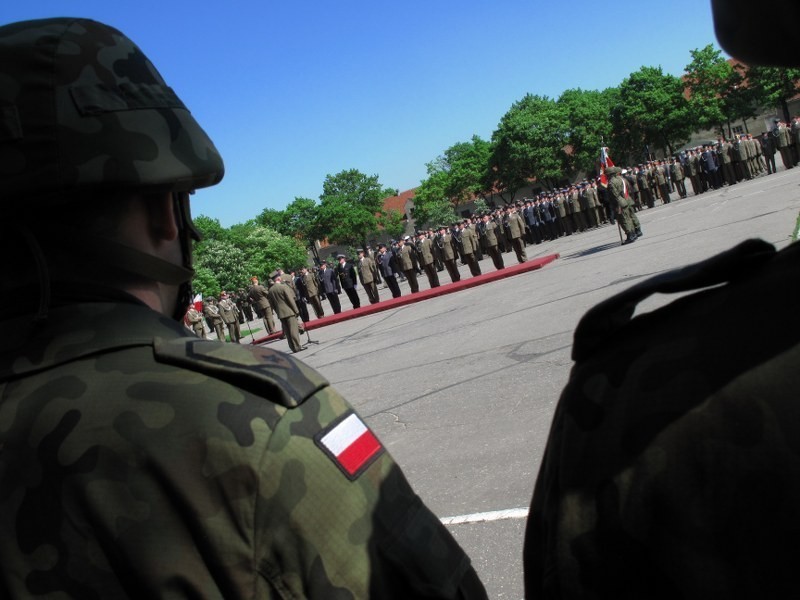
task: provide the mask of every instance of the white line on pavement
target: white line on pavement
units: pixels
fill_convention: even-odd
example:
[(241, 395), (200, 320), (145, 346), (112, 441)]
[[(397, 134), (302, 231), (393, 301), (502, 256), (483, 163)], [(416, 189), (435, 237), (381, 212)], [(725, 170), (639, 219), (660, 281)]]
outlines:
[(441, 522), (445, 525), (452, 525), (468, 523), (486, 522), (510, 519), (518, 519), (527, 518), (528, 514), (528, 508), (511, 509), (478, 513), (473, 514), (441, 518)]

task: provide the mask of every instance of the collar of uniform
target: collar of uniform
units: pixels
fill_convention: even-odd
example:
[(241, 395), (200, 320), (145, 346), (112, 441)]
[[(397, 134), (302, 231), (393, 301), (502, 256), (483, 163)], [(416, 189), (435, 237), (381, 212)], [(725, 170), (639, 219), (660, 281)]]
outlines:
[(67, 305), (52, 309), (44, 326), (33, 324), (30, 314), (4, 322), (4, 334), (0, 340), (0, 381), (46, 369), (114, 348), (152, 345), (155, 337), (186, 337), (187, 333), (180, 324), (142, 304), (106, 302), (88, 302)]

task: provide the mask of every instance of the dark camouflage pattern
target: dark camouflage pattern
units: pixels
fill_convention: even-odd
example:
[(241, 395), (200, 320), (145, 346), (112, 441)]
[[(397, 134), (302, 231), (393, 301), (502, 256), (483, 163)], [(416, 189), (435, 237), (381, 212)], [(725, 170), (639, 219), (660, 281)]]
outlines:
[[(576, 330), (573, 354), (576, 363), (557, 407), (532, 503), (525, 544), (526, 598), (597, 598), (776, 598), (796, 596), (797, 541), (800, 530), (800, 380), (800, 245), (792, 245), (778, 253), (766, 242), (750, 241), (708, 261), (647, 280), (589, 310)], [(705, 287), (650, 313), (633, 317), (637, 304), (652, 293), (684, 292)]]
[(167, 191), (187, 191), (216, 184), (224, 174), (223, 162), (212, 142), (140, 49), (116, 29), (87, 19), (59, 18), (14, 23), (0, 27), (0, 193), (5, 211), (11, 209), (21, 197), (56, 195), (85, 189), (155, 188)]
[(82, 303), (52, 309), (46, 328), (37, 329), (28, 317), (3, 322), (0, 356), (0, 599), (78, 598), (82, 600), (118, 598), (482, 598), (486, 596), (466, 556), (440, 522), (420, 501), (386, 451), (353, 482), (314, 443), (315, 434), (352, 409), (316, 371), (280, 352), (190, 338), (183, 327), (137, 303)]

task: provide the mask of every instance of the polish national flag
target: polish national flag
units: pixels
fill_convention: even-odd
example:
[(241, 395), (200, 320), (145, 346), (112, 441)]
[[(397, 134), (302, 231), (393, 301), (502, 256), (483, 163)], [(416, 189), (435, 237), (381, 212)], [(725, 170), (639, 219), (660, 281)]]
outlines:
[(317, 437), (316, 442), (343, 472), (352, 480), (356, 479), (383, 451), (381, 443), (360, 418), (355, 413), (351, 413), (343, 419), (324, 431)]
[(602, 185), (607, 185), (607, 178), (605, 174), (605, 170), (609, 167), (615, 166), (608, 152), (608, 147), (601, 147), (600, 152), (600, 156), (599, 160), (600, 164), (600, 177)]

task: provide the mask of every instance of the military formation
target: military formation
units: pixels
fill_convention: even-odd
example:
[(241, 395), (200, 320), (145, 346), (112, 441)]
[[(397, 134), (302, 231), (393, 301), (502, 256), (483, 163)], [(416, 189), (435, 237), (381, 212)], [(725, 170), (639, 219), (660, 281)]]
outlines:
[[(376, 249), (358, 248), (354, 259), (339, 253), (311, 270), (306, 266), (281, 272), (281, 283), (292, 291), (297, 316), (302, 324), (311, 319), (310, 305), (316, 318), (325, 317), (323, 302), (328, 301), (331, 314), (342, 312), (340, 297), (343, 290), (353, 309), (361, 306), (360, 285), (370, 305), (381, 301), (381, 290), (394, 298), (402, 296), (400, 282), (407, 282), (409, 294), (420, 292), (420, 281), (427, 281), (428, 289), (440, 286), (445, 273), (450, 283), (462, 280), (459, 265), (464, 266), (471, 276), (482, 275), (481, 263), (487, 256), (496, 270), (505, 268), (505, 254), (512, 254), (519, 264), (527, 260), (526, 248), (616, 223), (625, 235), (623, 244), (632, 243), (644, 234), (636, 213), (688, 197), (690, 193), (698, 195), (776, 171), (775, 154), (780, 154), (786, 169), (797, 165), (800, 142), (800, 117), (796, 117), (790, 126), (776, 119), (773, 130), (755, 137), (749, 134), (737, 135), (730, 141), (722, 136), (715, 142), (687, 149), (672, 157), (626, 167), (610, 166), (604, 169), (605, 180), (600, 176), (515, 202), (506, 206), (480, 212), (474, 216), (377, 245)], [(202, 309), (190, 305), (185, 320), (185, 325), (203, 338), (213, 331), (218, 339), (239, 342), (242, 338), (242, 328), (258, 317), (268, 334), (276, 332), (275, 314), (286, 309), (269, 300), (269, 291), (275, 283), (273, 278), (263, 287), (254, 276), (249, 289), (204, 299)]]

